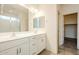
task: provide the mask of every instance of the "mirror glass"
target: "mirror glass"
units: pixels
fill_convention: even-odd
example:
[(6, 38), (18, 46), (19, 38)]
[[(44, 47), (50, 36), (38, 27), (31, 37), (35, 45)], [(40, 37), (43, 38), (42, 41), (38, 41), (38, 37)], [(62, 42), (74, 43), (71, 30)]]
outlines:
[(38, 18), (34, 18), (33, 21), (33, 28), (39, 28), (40, 27), (40, 23), (39, 25), (40, 22), (40, 19)]
[(41, 17), (37, 17), (33, 19), (33, 28), (45, 28), (45, 17), (43, 16), (39, 16)]
[(28, 12), (29, 10), (19, 5), (15, 4), (0, 4), (0, 32), (17, 32), (24, 31), (28, 31)]

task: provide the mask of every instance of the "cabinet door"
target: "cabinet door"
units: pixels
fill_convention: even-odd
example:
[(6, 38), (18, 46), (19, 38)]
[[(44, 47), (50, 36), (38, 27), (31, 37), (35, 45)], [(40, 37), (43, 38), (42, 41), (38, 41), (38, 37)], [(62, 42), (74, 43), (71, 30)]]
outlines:
[(45, 42), (45, 37), (41, 37), (39, 40), (39, 44), (40, 42), (39, 47), (43, 49), (45, 48), (46, 40)]
[(37, 35), (30, 38), (30, 55), (35, 55), (39, 53), (44, 49), (45, 49), (46, 45), (46, 40), (45, 35)]
[(20, 45), (9, 49), (4, 51), (0, 52), (1, 55), (29, 55), (29, 47), (26, 46), (26, 43), (24, 43)]
[(46, 44), (46, 39), (45, 35), (41, 34), (43, 35), (39, 35), (38, 38), (38, 47), (39, 45), (38, 49), (39, 47), (39, 52), (41, 52), (44, 48), (45, 50)]
[(19, 48), (18, 53), (20, 55), (29, 55), (29, 46), (26, 45), (26, 43), (21, 44), (23, 45), (18, 46), (18, 50)]
[(0, 55), (17, 55), (18, 54), (18, 50), (17, 47), (12, 48), (1, 52), (0, 51)]
[(28, 38), (26, 39), (22, 38), (24, 39), (19, 39), (11, 40), (3, 42), (0, 42), (0, 51), (6, 50), (19, 45), (25, 42), (27, 42), (25, 41), (29, 39)]

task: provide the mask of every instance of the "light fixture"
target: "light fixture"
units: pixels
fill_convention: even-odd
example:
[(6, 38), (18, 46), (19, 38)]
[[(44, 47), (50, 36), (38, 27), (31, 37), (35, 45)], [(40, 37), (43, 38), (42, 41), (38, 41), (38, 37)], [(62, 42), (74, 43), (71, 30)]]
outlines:
[(29, 9), (29, 11), (33, 12), (31, 13), (35, 13), (40, 12), (38, 10), (28, 5), (27, 6), (23, 4), (18, 4), (21, 6), (27, 9)]
[(20, 4), (18, 5), (25, 7), (23, 8), (30, 9), (28, 10), (36, 15), (33, 16), (37, 17), (44, 16), (44, 12), (40, 11), (39, 10), (34, 8), (34, 7), (29, 6), (29, 5)]

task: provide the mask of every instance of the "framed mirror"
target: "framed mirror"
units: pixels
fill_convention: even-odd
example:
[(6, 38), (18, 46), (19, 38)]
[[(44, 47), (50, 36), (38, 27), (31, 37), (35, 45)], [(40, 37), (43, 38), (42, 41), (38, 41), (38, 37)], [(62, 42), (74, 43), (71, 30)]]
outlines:
[(0, 4), (0, 32), (15, 32), (28, 31), (28, 12), (29, 10), (19, 5), (15, 4)]

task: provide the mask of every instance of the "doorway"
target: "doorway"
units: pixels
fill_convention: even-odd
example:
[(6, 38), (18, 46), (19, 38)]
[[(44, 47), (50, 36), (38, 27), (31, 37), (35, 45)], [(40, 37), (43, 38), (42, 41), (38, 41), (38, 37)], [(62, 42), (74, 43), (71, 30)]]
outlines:
[(79, 14), (75, 13), (71, 13), (73, 14), (68, 14), (63, 16), (64, 18), (64, 32), (63, 30), (64, 34), (64, 40), (62, 41), (64, 41), (62, 46), (63, 48), (61, 50), (59, 49), (60, 52), (59, 53), (66, 55), (76, 55), (77, 53), (77, 15)]

